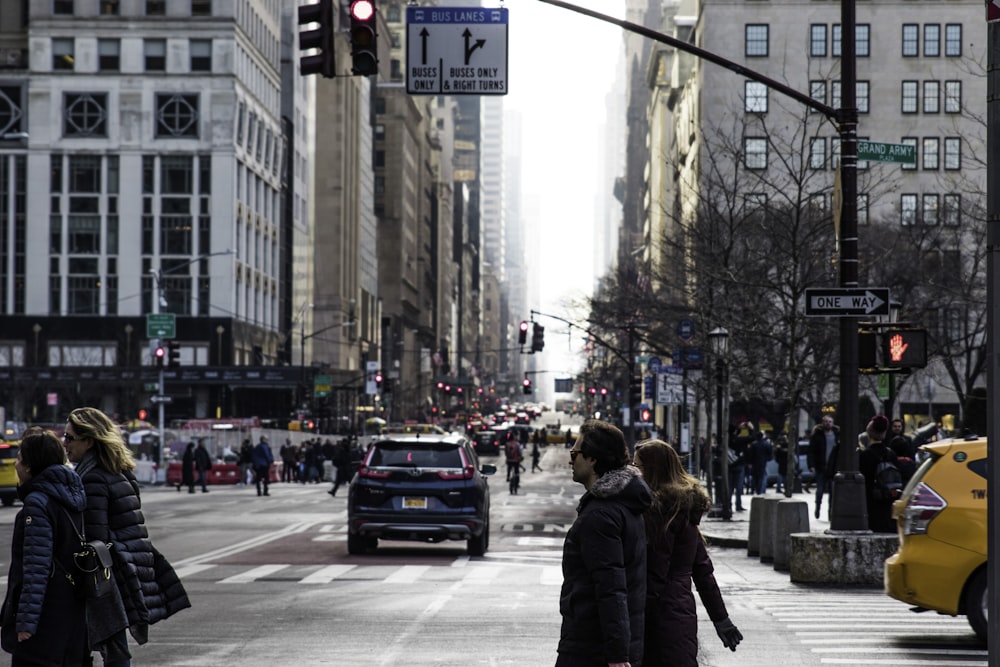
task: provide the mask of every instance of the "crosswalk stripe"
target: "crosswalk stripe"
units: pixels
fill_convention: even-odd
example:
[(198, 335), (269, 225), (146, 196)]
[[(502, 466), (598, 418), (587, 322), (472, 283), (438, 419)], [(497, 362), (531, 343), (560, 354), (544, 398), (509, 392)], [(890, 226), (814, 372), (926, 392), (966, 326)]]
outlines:
[(274, 564), (272, 565), (265, 565), (253, 568), (249, 571), (220, 580), (218, 584), (239, 584), (252, 582), (256, 580), (270, 575), (290, 566), (286, 564)]
[(217, 565), (211, 564), (195, 564), (176, 568), (175, 571), (178, 577), (182, 579), (191, 576), (200, 572), (214, 568)]
[(384, 579), (384, 583), (391, 584), (412, 583), (418, 580), (431, 567), (427, 566), (423, 566), (407, 565), (401, 567), (393, 573)]
[(328, 583), (354, 569), (356, 565), (329, 565), (305, 577), (298, 582), (302, 584), (317, 584)]

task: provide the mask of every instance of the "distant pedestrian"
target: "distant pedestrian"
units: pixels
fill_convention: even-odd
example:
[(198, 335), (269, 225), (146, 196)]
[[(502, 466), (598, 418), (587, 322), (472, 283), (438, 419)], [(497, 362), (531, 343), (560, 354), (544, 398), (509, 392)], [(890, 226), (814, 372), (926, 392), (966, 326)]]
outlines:
[(333, 487), (327, 492), (332, 496), (336, 496), (337, 490), (341, 484), (348, 484), (352, 475), (351, 452), (349, 441), (343, 438), (337, 446), (333, 458)]
[(634, 458), (635, 465), (650, 488), (653, 500), (650, 508), (645, 514), (647, 541), (647, 582), (643, 664), (647, 666), (697, 667), (698, 635), (696, 603), (691, 588), (693, 583), (724, 645), (734, 651), (743, 636), (730, 619), (714, 574), (714, 567), (699, 529), (700, 519), (711, 506), (711, 500), (697, 478), (686, 472), (675, 449), (663, 441), (651, 439), (637, 447)]
[(897, 533), (897, 527), (892, 517), (892, 506), (894, 501), (900, 497), (902, 490), (902, 476), (898, 466), (897, 457), (886, 441), (889, 425), (885, 415), (876, 415), (869, 422), (866, 428), (868, 439), (868, 446), (859, 453), (859, 470), (864, 477), (866, 490), (866, 503), (870, 530), (877, 533)]
[(517, 439), (509, 430), (506, 434), (507, 439), (505, 445), (505, 455), (507, 467), (507, 477), (506, 481), (509, 482), (512, 475), (520, 472), (523, 457), (521, 445)]
[(765, 494), (767, 486), (767, 463), (771, 460), (773, 453), (773, 448), (769, 439), (758, 429), (754, 435), (754, 439), (750, 447), (750, 454), (752, 461), (753, 493), (759, 495)]
[(819, 520), (822, 501), (827, 485), (832, 481), (837, 469), (837, 459), (841, 442), (840, 432), (838, 427), (834, 425), (833, 417), (829, 415), (824, 415), (820, 423), (815, 426), (809, 438), (808, 463), (810, 471), (814, 472), (816, 489), (814, 517)]
[(745, 510), (742, 499), (746, 484), (746, 469), (749, 458), (750, 445), (752, 441), (755, 428), (752, 423), (744, 422), (739, 425), (731, 441), (728, 457), (730, 484), (730, 494), (735, 498), (735, 511), (741, 512)]
[(188, 486), (188, 492), (192, 494), (195, 493), (195, 444), (189, 441), (182, 456), (181, 471), (182, 469), (182, 477), (181, 484), (177, 487), (180, 492), (180, 485)]
[(291, 483), (297, 480), (297, 469), (296, 454), (297, 450), (287, 437), (285, 442), (279, 451), (282, 462), (281, 482)]
[(897, 463), (902, 475), (904, 483), (908, 482), (915, 472), (917, 467), (917, 451), (912, 438), (905, 434), (903, 421), (897, 418), (890, 421), (890, 431), (886, 438), (890, 447), (897, 456)]
[(204, 441), (199, 441), (198, 445), (195, 451), (195, 467), (197, 472), (198, 484), (200, 484), (202, 492), (208, 492), (207, 485), (207, 476), (212, 467), (212, 463), (211, 458), (204, 444)]
[(13, 655), (12, 666), (57, 665), (76, 666), (90, 663), (85, 603), (66, 574), (74, 571), (73, 555), (79, 544), (72, 522), (78, 531), (84, 524), (83, 513), (87, 503), (82, 481), (65, 463), (66, 454), (57, 436), (50, 431), (32, 428), (23, 435), (14, 466), (19, 482), (17, 492), (24, 505), (15, 518), (11, 539), (11, 556), (0, 633), (2, 648)]
[(532, 466), (531, 471), (533, 474), (536, 470), (543, 471), (539, 464), (540, 458), (540, 451), (539, 444), (537, 439), (532, 444), (531, 456), (532, 462)]
[(569, 452), (573, 480), (586, 488), (577, 508), (577, 518), (566, 534), (562, 562), (563, 582), (560, 594), (561, 629), (556, 667), (625, 667), (642, 664), (644, 612), (646, 593), (646, 539), (643, 514), (651, 504), (650, 492), (635, 468), (629, 466), (629, 452), (623, 433), (612, 424), (589, 419), (581, 426), (575, 443)]
[(786, 485), (788, 458), (788, 442), (787, 435), (783, 432), (781, 432), (775, 437), (773, 447), (777, 472), (776, 493), (784, 493)]
[(250, 477), (252, 473), (252, 459), (253, 445), (250, 438), (244, 438), (241, 444), (239, 455), (239, 465), (240, 477), (238, 482), (238, 486), (244, 486), (250, 483)]
[(268, 437), (263, 434), (254, 449), (252, 459), (256, 480), (256, 485), (257, 495), (269, 496), (269, 486), (270, 468), (273, 461), (273, 454), (271, 450)]

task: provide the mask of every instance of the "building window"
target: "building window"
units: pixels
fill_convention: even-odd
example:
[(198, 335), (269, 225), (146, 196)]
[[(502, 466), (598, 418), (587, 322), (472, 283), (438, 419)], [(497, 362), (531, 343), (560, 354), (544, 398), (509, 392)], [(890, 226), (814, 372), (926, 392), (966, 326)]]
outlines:
[(826, 57), (827, 53), (827, 26), (824, 24), (812, 24), (810, 27), (810, 57)]
[(927, 57), (936, 57), (940, 56), (940, 24), (924, 24), (924, 44), (923, 55)]
[(917, 159), (919, 156), (919, 143), (916, 137), (903, 137), (901, 140), (901, 144), (914, 147), (915, 159), (914, 163), (905, 163), (900, 165), (902, 170), (915, 170), (917, 167)]
[(166, 0), (146, 0), (145, 5), (145, 12), (147, 16), (164, 16), (166, 13)]
[(946, 137), (944, 140), (944, 170), (957, 170), (961, 169), (961, 137)]
[(745, 81), (745, 111), (748, 113), (767, 113), (768, 109), (768, 89), (766, 85), (762, 83), (753, 81)]
[(765, 57), (769, 55), (769, 24), (747, 24), (745, 27), (745, 55), (749, 57)]
[(962, 24), (946, 24), (945, 29), (945, 57), (962, 57)]
[(119, 15), (119, 0), (100, 0), (100, 4), (99, 6), (101, 15)]
[(856, 199), (857, 205), (857, 221), (858, 225), (867, 225), (869, 222), (869, 215), (868, 194), (858, 194)]
[(826, 142), (825, 138), (811, 138), (809, 148), (809, 165), (811, 169), (818, 170), (824, 169), (826, 165)]
[(918, 82), (911, 80), (903, 80), (902, 85), (901, 112), (905, 114), (914, 114), (918, 112)]
[(116, 39), (98, 39), (98, 70), (104, 72), (117, 72), (120, 68), (120, 41)]
[(870, 101), (870, 81), (856, 81), (856, 106), (859, 113), (869, 113)]
[(927, 225), (931, 225), (935, 226), (938, 224), (939, 198), (938, 194), (923, 194), (922, 224)]
[(915, 224), (917, 212), (917, 194), (902, 194), (900, 200), (901, 220), (901, 224), (905, 226), (911, 226)]
[(842, 84), (840, 80), (831, 82), (831, 106), (835, 109), (839, 109), (841, 106), (841, 96)]
[(919, 24), (903, 24), (902, 29), (902, 56), (907, 57), (915, 57), (919, 55)]
[[(814, 80), (809, 83), (810, 91), (810, 97), (815, 100), (824, 104), (826, 104), (826, 82), (821, 80)], [(818, 113), (818, 110), (810, 108), (810, 113)]]
[(744, 140), (744, 165), (746, 169), (759, 170), (767, 168), (767, 142), (765, 138), (755, 137), (746, 137)]
[(946, 194), (943, 196), (942, 219), (943, 224), (947, 226), (959, 226), (961, 221), (961, 195), (957, 194)]
[[(857, 57), (870, 57), (870, 28), (869, 24), (857, 24), (855, 30), (855, 51)], [(831, 56), (836, 57), (841, 57), (841, 38), (842, 33), (840, 24), (834, 24), (832, 30)]]
[(211, 0), (191, 0), (191, 16), (212, 16), (212, 4)]
[(148, 72), (163, 72), (166, 68), (166, 41), (161, 39), (148, 39), (144, 41), (144, 50), (145, 70)]
[(962, 82), (958, 80), (945, 81), (944, 94), (944, 109), (945, 113), (961, 113), (962, 99)]
[(20, 86), (7, 85), (0, 85), (0, 135), (10, 133), (21, 131), (23, 115), (24, 116), (22, 99), (23, 95), (22, 90)]
[(767, 194), (763, 193), (748, 193), (744, 195), (744, 214), (747, 215), (764, 211), (766, 210), (768, 201)]
[(211, 40), (190, 40), (189, 44), (190, 58), (190, 68), (192, 72), (201, 71), (206, 72), (211, 71), (212, 63), (212, 44)]
[(100, 275), (96, 273), (96, 260), (87, 260), (88, 265), (92, 263), (94, 267), (93, 272), (89, 272), (85, 275), (76, 274), (74, 269), (84, 272), (85, 268), (73, 266), (82, 260), (78, 258), (70, 258), (70, 273), (67, 277), (67, 314), (74, 315), (94, 315), (99, 314), (100, 293)]
[(199, 111), (199, 94), (180, 94), (158, 93), (156, 97), (156, 127), (155, 134), (156, 138), (196, 138), (200, 135), (198, 131)]
[(63, 122), (63, 136), (68, 137), (107, 137), (107, 93), (64, 93)]
[(54, 38), (52, 41), (52, 66), (53, 70), (73, 70), (75, 61), (74, 56), (74, 38)]
[(53, 5), (53, 13), (56, 15), (72, 15), (74, 12), (74, 4), (73, 0), (54, 0)]
[(934, 114), (940, 111), (940, 81), (923, 81), (923, 112), (929, 114)]
[(923, 147), (922, 166), (923, 170), (937, 170), (939, 167), (939, 159), (940, 139), (937, 137), (925, 137), (923, 140)]

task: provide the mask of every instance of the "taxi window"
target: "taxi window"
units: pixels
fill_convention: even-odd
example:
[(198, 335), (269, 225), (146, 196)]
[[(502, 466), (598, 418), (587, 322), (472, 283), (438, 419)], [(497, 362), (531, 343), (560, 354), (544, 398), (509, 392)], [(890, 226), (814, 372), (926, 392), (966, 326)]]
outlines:
[(967, 465), (969, 470), (987, 480), (987, 458), (970, 461)]

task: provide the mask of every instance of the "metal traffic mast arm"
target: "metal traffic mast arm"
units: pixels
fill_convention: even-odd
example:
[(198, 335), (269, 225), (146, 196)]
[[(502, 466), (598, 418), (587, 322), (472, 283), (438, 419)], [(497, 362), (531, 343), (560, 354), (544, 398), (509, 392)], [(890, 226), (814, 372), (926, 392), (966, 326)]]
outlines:
[[(614, 346), (607, 342), (587, 328), (581, 327), (573, 322), (560, 317), (534, 310), (530, 310), (531, 317), (539, 315), (560, 321), (572, 327), (579, 328), (592, 338), (599, 344), (611, 352), (619, 359), (628, 365), (630, 370), (632, 370), (634, 362), (622, 355), (620, 351)], [(627, 327), (632, 329), (634, 333), (634, 327)]]

